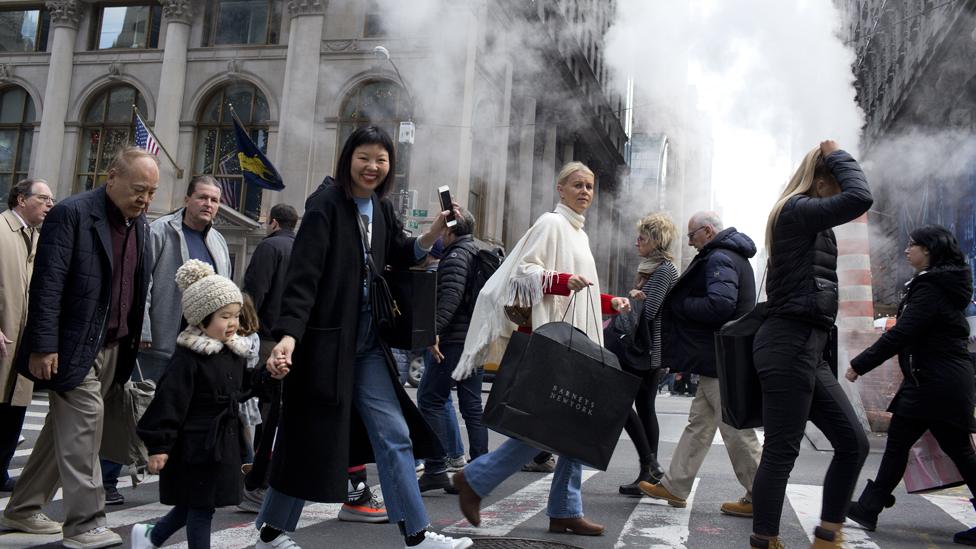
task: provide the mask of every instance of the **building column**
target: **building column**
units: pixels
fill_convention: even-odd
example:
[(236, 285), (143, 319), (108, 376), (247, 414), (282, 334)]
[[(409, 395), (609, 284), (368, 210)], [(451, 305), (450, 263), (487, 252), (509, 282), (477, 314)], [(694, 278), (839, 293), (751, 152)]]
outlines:
[(515, 125), (519, 133), (518, 142), (518, 163), (512, 180), (506, 184), (513, 191), (509, 193), (504, 214), (507, 218), (505, 222), (505, 242), (507, 246), (513, 246), (532, 224), (531, 209), (535, 159), (535, 125), (537, 110), (537, 103), (535, 98), (523, 95), (523, 99), (520, 111), (520, 116)]
[(508, 169), (510, 131), (508, 127), (512, 124), (513, 65), (509, 61), (506, 65), (505, 71), (501, 118), (503, 129), (496, 130), (501, 137), (498, 141), (496, 156), (493, 160), (495, 168), (490, 170), (491, 178), (486, 190), (488, 204), (485, 214), (488, 218), (483, 225), (485, 234), (481, 236), (486, 240), (499, 244), (505, 241), (503, 216), (507, 214), (505, 206), (506, 192), (509, 178), (507, 177)]
[(46, 7), (50, 13), (51, 25), (53, 29), (51, 41), (49, 64), (39, 135), (36, 146), (38, 154), (33, 176), (47, 180), (54, 189), (57, 196), (66, 197), (72, 192), (72, 173), (62, 174), (60, 160), (63, 156), (65, 125), (73, 67), (73, 54), (78, 27), (81, 18), (82, 4), (77, 0), (56, 0), (46, 2)]
[(470, 180), (471, 176), (473, 136), (472, 126), (474, 118), (475, 98), (475, 82), (477, 70), (477, 53), (479, 37), (481, 36), (480, 22), (484, 17), (484, 5), (477, 9), (479, 13), (469, 12), (466, 24), (468, 31), (468, 37), (466, 48), (461, 119), (459, 135), (459, 148), (458, 171), (456, 186), (452, 191), (453, 196), (463, 197), (466, 202), (470, 188)]
[[(190, 0), (162, 0), (162, 9), (166, 24), (162, 66), (153, 130), (161, 145), (179, 162), (179, 136), (185, 85), (190, 28), (192, 20), (192, 4)], [(165, 155), (160, 155), (160, 188), (150, 209), (155, 213), (169, 212), (178, 202), (189, 176), (187, 173), (177, 174), (177, 170)], [(181, 166), (185, 171), (190, 166)]]
[(288, 0), (287, 5), (291, 18), (280, 114), (278, 122), (279, 133), (274, 155), (271, 159), (281, 175), (286, 186), (282, 192), (269, 192), (271, 204), (288, 203), (302, 212), (306, 196), (310, 193), (313, 183), (317, 185), (319, 180), (312, 180), (311, 163), (313, 156), (312, 147), (316, 145), (314, 116), (316, 105), (320, 66), (320, 55), (326, 0)]

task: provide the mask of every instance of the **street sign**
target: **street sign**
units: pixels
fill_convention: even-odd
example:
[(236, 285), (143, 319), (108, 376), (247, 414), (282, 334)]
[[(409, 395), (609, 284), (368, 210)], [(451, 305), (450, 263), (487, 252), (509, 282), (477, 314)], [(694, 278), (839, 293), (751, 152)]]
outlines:
[(419, 229), (419, 225), (418, 221), (408, 220), (407, 224), (407, 228), (411, 230), (415, 230)]
[(413, 217), (426, 218), (428, 215), (428, 210), (424, 209), (413, 209), (412, 212), (411, 216)]

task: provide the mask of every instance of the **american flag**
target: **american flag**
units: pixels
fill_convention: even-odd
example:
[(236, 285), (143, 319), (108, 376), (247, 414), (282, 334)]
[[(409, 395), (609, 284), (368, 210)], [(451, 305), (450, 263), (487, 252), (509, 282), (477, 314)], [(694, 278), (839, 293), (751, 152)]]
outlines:
[(221, 203), (225, 204), (234, 208), (239, 208), (239, 191), (241, 184), (240, 179), (233, 177), (226, 177), (240, 172), (235, 152), (231, 152), (221, 158), (218, 163), (219, 171), (215, 176), (221, 187)]
[(154, 155), (158, 155), (159, 150), (159, 146), (157, 142), (146, 126), (140, 115), (136, 112), (135, 131), (135, 145), (149, 152)]

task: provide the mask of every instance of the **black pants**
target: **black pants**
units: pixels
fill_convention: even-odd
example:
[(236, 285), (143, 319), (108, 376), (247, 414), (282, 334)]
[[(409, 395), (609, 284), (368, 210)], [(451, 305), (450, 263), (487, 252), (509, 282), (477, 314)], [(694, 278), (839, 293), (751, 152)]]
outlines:
[(210, 545), (211, 525), (212, 519), (215, 509), (209, 508), (188, 507), (183, 505), (176, 505), (165, 516), (156, 523), (150, 534), (150, 540), (156, 547), (162, 547), (166, 540), (185, 525), (188, 549), (209, 549)]
[(826, 436), (834, 448), (834, 455), (825, 477), (821, 515), (823, 521), (843, 523), (860, 472), (869, 450), (868, 441), (851, 405), (823, 357), (828, 335), (827, 330), (799, 321), (771, 317), (765, 321), (756, 335), (754, 346), (754, 358), (763, 393), (763, 416), (765, 440), (761, 460), (753, 484), (754, 533), (773, 537), (778, 534), (787, 483), (799, 452), (807, 420), (812, 421)]
[[(640, 372), (642, 381), (635, 400), (636, 413), (632, 408), (625, 423), (625, 430), (634, 444), (642, 466), (651, 463), (652, 455), (656, 456), (659, 443), (660, 430), (655, 408), (658, 381), (661, 370), (657, 369), (650, 372)], [(637, 372), (628, 372), (637, 374)]]
[(959, 426), (936, 420), (918, 419), (896, 414), (891, 419), (885, 451), (875, 481), (875, 486), (880, 494), (889, 495), (901, 480), (905, 472), (911, 447), (916, 443), (926, 430), (930, 430), (943, 452), (953, 460), (974, 498), (976, 498), (976, 452), (973, 448), (968, 430)]
[(12, 406), (6, 403), (0, 403), (0, 468), (0, 485), (9, 479), (8, 468), (17, 447), (27, 408), (20, 406)]

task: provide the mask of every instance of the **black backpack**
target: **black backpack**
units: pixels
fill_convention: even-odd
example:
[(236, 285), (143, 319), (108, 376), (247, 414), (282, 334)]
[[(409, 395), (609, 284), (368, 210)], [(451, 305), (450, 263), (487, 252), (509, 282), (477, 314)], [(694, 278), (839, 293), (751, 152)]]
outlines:
[(505, 254), (501, 248), (475, 242), (470, 246), (465, 246), (466, 250), (473, 255), (471, 267), (471, 275), (469, 276), (464, 298), (469, 310), (473, 311), (478, 295), (490, 277), (494, 274), (505, 259)]

